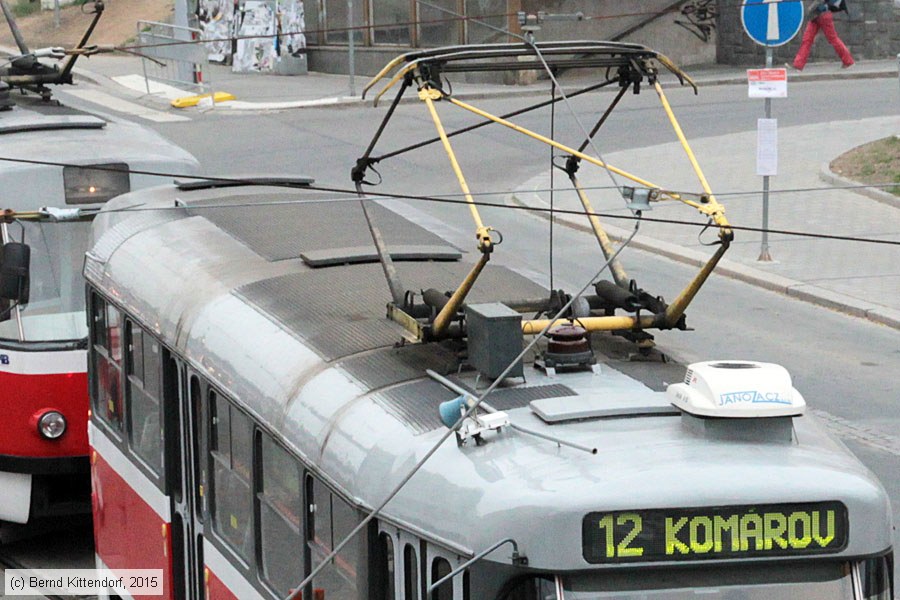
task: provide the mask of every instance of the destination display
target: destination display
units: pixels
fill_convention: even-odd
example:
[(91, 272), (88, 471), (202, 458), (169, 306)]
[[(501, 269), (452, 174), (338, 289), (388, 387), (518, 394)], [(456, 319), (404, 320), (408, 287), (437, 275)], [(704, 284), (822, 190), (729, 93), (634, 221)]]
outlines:
[(789, 556), (839, 552), (846, 547), (849, 533), (847, 509), (842, 503), (836, 501), (798, 504), (743, 505), (722, 507), (682, 508), (589, 513), (583, 520), (583, 555), (586, 561), (593, 564), (608, 563), (752, 558), (766, 556)]

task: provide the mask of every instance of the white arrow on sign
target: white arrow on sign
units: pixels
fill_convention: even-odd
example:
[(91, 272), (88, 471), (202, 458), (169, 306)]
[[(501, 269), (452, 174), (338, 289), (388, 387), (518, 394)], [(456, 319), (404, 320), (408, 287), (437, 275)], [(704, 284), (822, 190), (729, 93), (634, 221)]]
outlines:
[(768, 4), (768, 12), (767, 33), (766, 37), (768, 41), (778, 40), (780, 37), (778, 13), (778, 8), (777, 3), (781, 2), (781, 0), (764, 0), (764, 4)]

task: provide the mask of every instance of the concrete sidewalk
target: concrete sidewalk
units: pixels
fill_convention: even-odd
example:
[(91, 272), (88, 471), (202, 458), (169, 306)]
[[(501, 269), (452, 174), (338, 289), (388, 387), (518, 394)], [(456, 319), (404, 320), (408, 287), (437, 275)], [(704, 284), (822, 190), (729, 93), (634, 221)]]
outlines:
[[(852, 184), (827, 171), (828, 162), (851, 148), (900, 131), (900, 116), (779, 129), (779, 174), (771, 179), (769, 228), (775, 230), (854, 236), (869, 239), (900, 241), (900, 200), (886, 192), (871, 192), (871, 198), (856, 191), (837, 189)], [(769, 243), (774, 262), (759, 262), (761, 233), (736, 231), (735, 241), (716, 272), (801, 299), (900, 329), (900, 246), (816, 239), (788, 234), (770, 234)], [(238, 101), (216, 104), (216, 111), (257, 111), (361, 104), (360, 93), (368, 78), (356, 77), (356, 97), (349, 97), (350, 82), (348, 76), (311, 73), (302, 77), (231, 73), (230, 68), (214, 65), (206, 72), (214, 90), (232, 92)], [(717, 196), (734, 226), (761, 227), (761, 178), (755, 174), (756, 131), (721, 136), (691, 140), (691, 144), (714, 192), (744, 192)], [(80, 64), (78, 75), (82, 82), (136, 101), (174, 119), (200, 115), (201, 108), (172, 109), (169, 98), (180, 90), (147, 94), (142, 79), (139, 57), (97, 56)], [(675, 143), (603, 155), (610, 164), (641, 175), (642, 165), (654, 164), (653, 181), (662, 188), (698, 192), (702, 190), (679, 144)], [(713, 251), (700, 243), (714, 241), (715, 232), (707, 232), (698, 240), (699, 228), (645, 222), (634, 245), (691, 264), (703, 264)], [(810, 64), (803, 72), (790, 71), (789, 81), (866, 78), (899, 78), (897, 61), (859, 61), (853, 68), (845, 70), (836, 62)], [(578, 176), (585, 187), (602, 187), (589, 193), (596, 213), (630, 215), (604, 170), (583, 167)], [(470, 98), (547, 95), (547, 82), (542, 81), (532, 86), (454, 83), (454, 96)], [(700, 86), (746, 83), (746, 68), (712, 66), (686, 70)], [(549, 189), (549, 172), (524, 183), (514, 194), (515, 203), (549, 209), (548, 193), (537, 191)], [(646, 216), (657, 218), (702, 221), (694, 210), (679, 203), (664, 203)], [(556, 193), (556, 208), (582, 211), (575, 193)], [(628, 221), (605, 221), (613, 238), (627, 236)], [(569, 225), (590, 230), (584, 215), (562, 215), (557, 218)], [(586, 83), (574, 75), (559, 78), (566, 89), (577, 89)], [(662, 76), (663, 85), (679, 85), (673, 74)]]

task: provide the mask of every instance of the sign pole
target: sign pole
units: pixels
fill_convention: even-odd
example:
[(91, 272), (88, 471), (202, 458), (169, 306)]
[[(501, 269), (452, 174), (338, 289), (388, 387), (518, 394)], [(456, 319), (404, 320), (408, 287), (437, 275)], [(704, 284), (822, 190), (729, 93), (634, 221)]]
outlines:
[(766, 68), (761, 70), (748, 70), (749, 97), (765, 97), (765, 119), (758, 119), (757, 164), (757, 174), (763, 176), (762, 240), (759, 261), (772, 262), (768, 241), (769, 211), (769, 176), (777, 173), (777, 122), (771, 118), (771, 97), (787, 97), (787, 74), (785, 69), (773, 69), (774, 47), (785, 45), (798, 34), (804, 19), (804, 4), (797, 0), (743, 0), (741, 4), (741, 19), (745, 32), (756, 43), (766, 48)]
[[(768, 243), (769, 199), (769, 175), (763, 175), (762, 237), (760, 254), (757, 261), (766, 262), (770, 262), (773, 260), (771, 256)], [(774, 51), (772, 47), (766, 46), (766, 68), (772, 68)], [(771, 97), (765, 97), (765, 119), (771, 119)]]
[(348, 61), (349, 83), (349, 94), (352, 98), (355, 94), (355, 35), (353, 15), (353, 0), (347, 0), (347, 17), (348, 39)]

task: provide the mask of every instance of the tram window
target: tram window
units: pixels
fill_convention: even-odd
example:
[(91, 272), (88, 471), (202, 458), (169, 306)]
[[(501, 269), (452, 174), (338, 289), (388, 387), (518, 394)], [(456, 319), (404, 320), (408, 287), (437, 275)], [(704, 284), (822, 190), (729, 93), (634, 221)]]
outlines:
[[(205, 503), (207, 496), (205, 492), (209, 487), (207, 476), (208, 468), (207, 461), (200, 458), (207, 455), (209, 431), (205, 415), (209, 414), (211, 409), (203, 404), (203, 396), (199, 378), (193, 374), (190, 378), (190, 399), (196, 431), (194, 433), (194, 448), (199, 475), (199, 479), (195, 488), (195, 499), (198, 515), (205, 519), (206, 511)], [(210, 389), (210, 404), (215, 392)]]
[[(348, 537), (361, 520), (355, 508), (350, 505), (337, 496), (333, 496), (332, 505), (333, 535), (333, 544), (337, 545)], [(338, 554), (338, 562), (345, 570), (344, 576), (355, 585), (356, 573), (356, 567), (359, 563), (360, 547), (365, 535), (363, 530), (356, 535)]]
[(214, 529), (228, 545), (247, 561), (252, 554), (253, 539), (251, 526), (252, 498), (250, 485), (251, 445), (252, 426), (249, 418), (230, 406), (228, 402), (212, 392), (210, 398), (214, 407), (212, 427), (215, 444), (211, 451), (213, 474), (212, 505)]
[(498, 595), (498, 600), (555, 600), (557, 596), (555, 584), (553, 580), (543, 577), (527, 576), (522, 578), (511, 580), (501, 591)]
[(394, 545), (391, 535), (383, 531), (379, 536), (374, 558), (374, 571), (373, 583), (374, 589), (370, 590), (372, 598), (376, 600), (393, 600), (395, 596), (395, 568)]
[(410, 544), (406, 544), (404, 548), (403, 562), (404, 592), (404, 600), (414, 600), (418, 598), (418, 580), (418, 563), (415, 548)]
[(886, 557), (879, 557), (871, 559), (865, 560), (860, 563), (861, 578), (863, 583), (863, 598), (866, 600), (892, 600), (891, 592), (890, 577), (891, 569)]
[(264, 579), (277, 591), (280, 597), (285, 597), (303, 576), (303, 552), (298, 552), (301, 542), (300, 518), (301, 506), (299, 467), (291, 455), (263, 434), (261, 442), (261, 490), (258, 496), (260, 501), (261, 565)]
[[(92, 312), (94, 323), (94, 345), (91, 353), (93, 368), (92, 390), (95, 414), (103, 421), (121, 432), (122, 424), (121, 353), (121, 345), (119, 327), (119, 312), (95, 294), (92, 303)], [(118, 351), (113, 354), (113, 346)]]
[(128, 351), (126, 363), (127, 373), (130, 377), (134, 378), (139, 382), (143, 383), (144, 379), (143, 348), (143, 331), (130, 320), (126, 324), (126, 344)]
[[(432, 561), (431, 576), (432, 585), (444, 577), (450, 574), (452, 570), (449, 561), (441, 557), (437, 557)], [(449, 581), (444, 583), (439, 587), (432, 591), (431, 600), (453, 600), (453, 582)]]
[(313, 555), (314, 566), (320, 563), (322, 559), (333, 549), (332, 538), (331, 503), (331, 491), (314, 479), (310, 479), (308, 484), (312, 486), (312, 494), (313, 504), (308, 508), (311, 515), (308, 537)]
[(126, 360), (128, 419), (128, 427), (130, 447), (157, 475), (161, 475), (162, 467), (162, 437), (158, 383), (153, 393), (148, 388), (147, 382), (159, 379), (158, 362), (149, 370), (145, 370), (145, 350), (150, 345), (156, 346), (156, 353), (159, 353), (158, 346), (152, 338), (144, 333), (139, 326), (129, 320), (126, 323)]
[[(314, 501), (308, 508), (309, 512), (307, 537), (311, 555), (313, 568), (319, 565), (336, 544), (340, 543), (358, 523), (358, 517), (354, 509), (332, 493), (329, 489), (313, 478), (307, 478), (307, 485), (312, 487), (312, 493), (308, 496)], [(360, 540), (364, 540), (364, 535), (358, 533), (327, 566), (323, 568), (313, 581), (313, 588), (324, 590), (326, 599), (351, 600), (358, 597), (356, 580), (359, 572)]]
[(161, 382), (162, 368), (161, 349), (159, 344), (151, 335), (143, 334), (143, 341), (142, 356), (144, 371), (143, 385), (146, 392), (155, 398), (161, 397)]
[(98, 294), (92, 293), (92, 317), (93, 322), (92, 335), (93, 344), (103, 348), (108, 348), (106, 322), (106, 303)]
[(106, 323), (108, 344), (107, 349), (110, 358), (118, 363), (121, 363), (122, 357), (122, 343), (120, 327), (120, 311), (111, 305), (107, 304), (106, 319)]

